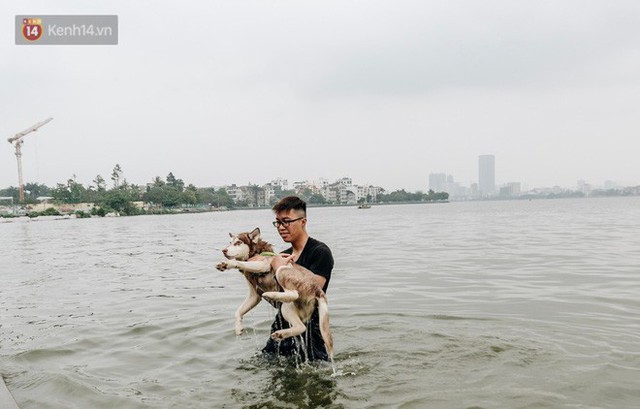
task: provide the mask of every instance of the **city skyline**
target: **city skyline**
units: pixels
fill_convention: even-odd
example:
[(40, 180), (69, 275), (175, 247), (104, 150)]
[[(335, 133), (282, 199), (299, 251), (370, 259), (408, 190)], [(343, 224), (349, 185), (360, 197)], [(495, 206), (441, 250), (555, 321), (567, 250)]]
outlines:
[(494, 195), (496, 190), (495, 169), (495, 155), (480, 155), (478, 159), (478, 197), (489, 197)]
[[(22, 2), (0, 2), (0, 12), (7, 18), (0, 22), (0, 102), (0, 139), (6, 139), (51, 116), (52, 122), (26, 137), (22, 146), (24, 181), (51, 185), (74, 177), (86, 186), (99, 174), (107, 180), (115, 163), (120, 164), (129, 183), (142, 184), (171, 173), (198, 186), (219, 186), (231, 183), (265, 183), (278, 176), (292, 180), (338, 179), (345, 176), (389, 189), (426, 190), (430, 172), (445, 172), (465, 186), (478, 181), (477, 157), (488, 152), (496, 156), (496, 185), (519, 182), (530, 187), (553, 186), (574, 187), (579, 179), (597, 187), (611, 180), (622, 186), (640, 185), (638, 105), (640, 97), (640, 76), (635, 68), (640, 64), (640, 26), (631, 16), (640, 16), (640, 3), (567, 0), (561, 4), (462, 0), (458, 2), (382, 1), (364, 4), (338, 1), (281, 2), (249, 0), (245, 2), (195, 1), (185, 4), (161, 0), (154, 2), (154, 18), (135, 4), (121, 0), (90, 2), (33, 0), (28, 12), (47, 14), (118, 15), (118, 44), (73, 46), (15, 45), (14, 16), (26, 13)], [(8, 142), (0, 143), (0, 186), (15, 186), (18, 180), (14, 150)]]
[[(352, 183), (354, 179), (347, 175), (332, 179), (325, 178), (305, 179), (289, 179), (278, 176), (265, 181), (232, 182), (215, 185), (193, 185), (199, 188), (228, 188), (233, 186), (244, 187), (253, 185), (260, 186), (272, 185), (287, 188), (295, 189), (296, 185), (307, 185), (321, 187), (338, 183), (343, 183), (356, 186), (381, 188), (388, 193), (393, 191), (404, 190), (411, 192), (426, 192), (430, 190), (449, 193), (454, 197), (478, 198), (504, 196), (506, 191), (510, 195), (539, 190), (568, 190), (586, 193), (592, 190), (601, 190), (616, 189), (640, 186), (639, 184), (624, 185), (611, 180), (605, 180), (602, 184), (592, 183), (583, 179), (577, 180), (575, 184), (566, 186), (555, 184), (543, 186), (531, 186), (520, 181), (500, 182), (495, 181), (495, 169), (493, 169), (493, 193), (483, 195), (480, 186), (480, 157), (491, 157), (495, 167), (495, 155), (479, 155), (478, 160), (478, 175), (476, 180), (467, 184), (457, 181), (455, 175), (442, 172), (429, 172), (425, 185), (417, 189), (409, 189), (405, 186), (390, 188), (379, 183), (358, 181)], [(43, 183), (27, 180), (24, 184), (35, 183), (43, 184), (50, 188), (54, 188), (59, 183), (66, 184), (68, 180), (73, 180), (87, 188), (97, 186), (94, 180), (86, 183), (73, 177), (50, 184)], [(142, 187), (152, 185), (154, 180), (138, 183), (128, 180), (126, 173), (122, 173), (122, 180), (129, 184), (137, 185)], [(104, 179), (104, 183), (110, 186), (114, 183), (107, 175), (101, 175)], [(170, 174), (188, 185), (192, 182), (170, 172)], [(0, 189), (18, 188), (17, 183), (4, 186), (0, 186)], [(157, 175), (162, 181), (169, 175)]]
[(496, 160), (495, 155), (478, 155), (478, 177), (476, 182), (472, 182), (467, 186), (455, 181), (454, 175), (441, 172), (429, 173), (429, 189), (436, 191), (444, 191), (450, 194), (453, 200), (461, 200), (498, 197), (512, 197), (530, 193), (572, 191), (588, 194), (595, 190), (605, 190), (636, 187), (640, 187), (640, 185), (623, 185), (607, 179), (601, 185), (589, 183), (583, 179), (577, 180), (575, 185), (569, 186), (552, 185), (548, 186), (530, 186), (520, 181), (513, 181), (496, 183), (496, 173), (495, 168)]

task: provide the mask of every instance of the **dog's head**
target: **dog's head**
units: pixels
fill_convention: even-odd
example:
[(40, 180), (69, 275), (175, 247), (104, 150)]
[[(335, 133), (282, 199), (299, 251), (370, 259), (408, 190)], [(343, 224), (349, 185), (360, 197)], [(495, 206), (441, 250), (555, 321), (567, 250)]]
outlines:
[(260, 228), (256, 228), (250, 232), (244, 232), (236, 235), (229, 233), (231, 238), (230, 243), (226, 248), (222, 249), (224, 256), (228, 259), (234, 259), (240, 261), (245, 261), (264, 250), (260, 250), (263, 246), (259, 245), (263, 243), (260, 238)]

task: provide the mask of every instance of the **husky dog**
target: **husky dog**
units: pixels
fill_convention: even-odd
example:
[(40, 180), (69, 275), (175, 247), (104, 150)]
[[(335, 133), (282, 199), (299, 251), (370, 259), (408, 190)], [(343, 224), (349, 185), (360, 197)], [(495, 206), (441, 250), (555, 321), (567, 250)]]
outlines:
[(280, 340), (302, 334), (306, 329), (305, 323), (308, 322), (317, 304), (319, 312), (320, 331), (330, 359), (333, 360), (333, 343), (329, 323), (328, 305), (326, 295), (316, 283), (310, 270), (294, 263), (290, 263), (273, 271), (271, 265), (271, 259), (275, 255), (271, 244), (261, 240), (259, 227), (250, 232), (245, 232), (235, 235), (229, 233), (231, 238), (230, 243), (221, 253), (228, 259), (217, 264), (216, 268), (221, 271), (236, 268), (244, 275), (249, 286), (249, 293), (246, 299), (235, 312), (235, 335), (241, 335), (243, 331), (242, 319), (245, 314), (253, 308), (264, 298), (276, 308), (280, 307), (284, 318), (290, 324), (290, 328), (276, 331), (270, 335), (272, 339)]

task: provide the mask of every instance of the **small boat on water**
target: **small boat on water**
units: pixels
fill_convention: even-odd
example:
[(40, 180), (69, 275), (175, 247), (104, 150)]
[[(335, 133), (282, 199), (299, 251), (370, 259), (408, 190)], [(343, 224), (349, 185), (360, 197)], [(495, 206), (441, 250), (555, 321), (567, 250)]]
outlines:
[(363, 203), (358, 206), (358, 209), (370, 209), (371, 207), (372, 206), (366, 203)]

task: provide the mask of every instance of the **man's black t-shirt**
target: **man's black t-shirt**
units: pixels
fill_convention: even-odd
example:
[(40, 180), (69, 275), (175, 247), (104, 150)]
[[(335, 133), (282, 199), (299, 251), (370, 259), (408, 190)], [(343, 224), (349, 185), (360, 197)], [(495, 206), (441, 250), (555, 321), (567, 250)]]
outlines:
[[(299, 336), (289, 338), (279, 341), (269, 338), (262, 352), (269, 355), (291, 356), (296, 354), (307, 360), (329, 360), (320, 331), (318, 311), (316, 307), (304, 333)], [(326, 279), (323, 290), (326, 294), (334, 263), (331, 251), (327, 245), (319, 241), (309, 237), (305, 246), (296, 263), (310, 270), (315, 274), (322, 276)], [(284, 328), (289, 328), (288, 322), (283, 318), (280, 309), (271, 327), (271, 333)], [(292, 247), (281, 253), (292, 254)]]

